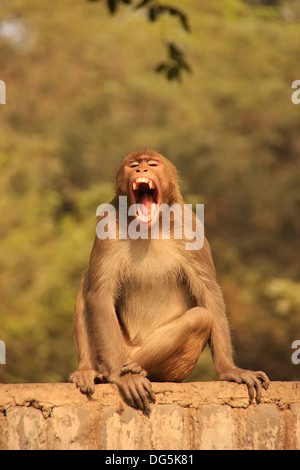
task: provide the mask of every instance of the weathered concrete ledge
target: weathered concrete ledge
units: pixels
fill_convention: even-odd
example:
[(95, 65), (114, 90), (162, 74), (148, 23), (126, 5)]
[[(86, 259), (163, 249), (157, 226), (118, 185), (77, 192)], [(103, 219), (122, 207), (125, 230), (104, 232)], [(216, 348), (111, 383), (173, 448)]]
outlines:
[(262, 404), (249, 404), (248, 393), (245, 385), (223, 382), (199, 382), (182, 384), (166, 383), (153, 383), (157, 401), (151, 407), (150, 415), (146, 416), (124, 404), (115, 386), (108, 384), (98, 385), (91, 401), (79, 392), (73, 384), (0, 384), (0, 449), (100, 449), (123, 450), (186, 450), (209, 449), (300, 449), (300, 382), (272, 382), (267, 392), (263, 390)]

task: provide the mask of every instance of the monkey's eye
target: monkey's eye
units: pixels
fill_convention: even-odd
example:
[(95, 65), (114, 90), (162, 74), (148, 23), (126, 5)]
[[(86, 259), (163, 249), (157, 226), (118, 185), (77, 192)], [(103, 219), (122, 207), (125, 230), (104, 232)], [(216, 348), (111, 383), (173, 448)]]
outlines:
[(159, 161), (157, 160), (149, 160), (148, 163), (149, 166), (154, 167), (159, 165)]
[(133, 161), (129, 163), (129, 167), (132, 168), (139, 166), (139, 163), (137, 161)]

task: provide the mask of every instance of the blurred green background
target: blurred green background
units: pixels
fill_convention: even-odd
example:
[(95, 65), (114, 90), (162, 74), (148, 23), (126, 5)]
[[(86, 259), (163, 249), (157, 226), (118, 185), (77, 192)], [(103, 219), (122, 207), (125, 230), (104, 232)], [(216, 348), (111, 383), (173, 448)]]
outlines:
[[(6, 105), (0, 105), (0, 339), (6, 342), (7, 365), (0, 365), (0, 382), (42, 382), (65, 381), (76, 366), (72, 335), (73, 308), (82, 273), (86, 268), (95, 233), (95, 212), (98, 205), (109, 201), (113, 193), (115, 172), (126, 153), (147, 147), (161, 152), (176, 164), (181, 178), (181, 186), (186, 202), (205, 203), (205, 225), (228, 310), (237, 365), (242, 367), (265, 371), (273, 381), (300, 379), (300, 366), (291, 362), (291, 343), (300, 337), (300, 241), (300, 106), (292, 103), (292, 82), (300, 78), (300, 1), (262, 2), (235, 0), (172, 0), (163, 2), (180, 7), (189, 17), (191, 33), (184, 31), (177, 18), (167, 15), (152, 24), (141, 10), (138, 14), (123, 4), (115, 15), (110, 15), (105, 2), (73, 1), (0, 0), (0, 79), (6, 82)], [(154, 69), (166, 56), (165, 41), (175, 40), (185, 53), (193, 72), (183, 74), (181, 81), (169, 81)], [(216, 378), (209, 351), (205, 351), (189, 380), (212, 380)]]

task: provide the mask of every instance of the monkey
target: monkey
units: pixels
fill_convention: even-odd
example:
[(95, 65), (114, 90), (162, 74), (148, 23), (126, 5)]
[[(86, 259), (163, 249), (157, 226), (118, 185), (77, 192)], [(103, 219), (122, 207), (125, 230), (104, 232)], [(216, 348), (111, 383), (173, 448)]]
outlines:
[[(116, 384), (126, 404), (148, 413), (155, 398), (151, 382), (181, 382), (188, 377), (194, 368), (205, 346), (209, 344), (218, 379), (247, 384), (250, 401), (256, 397), (257, 402), (261, 402), (262, 388), (267, 389), (270, 381), (264, 372), (245, 370), (236, 366), (233, 360), (233, 352), (229, 325), (222, 290), (216, 279), (216, 272), (209, 243), (204, 235), (202, 248), (187, 251), (184, 237), (176, 239), (171, 229), (169, 238), (132, 238), (128, 237), (102, 238), (96, 235), (88, 268), (82, 278), (74, 312), (74, 338), (79, 368), (69, 377), (83, 393), (92, 394), (95, 389), (95, 383), (104, 382)], [(126, 221), (137, 222), (149, 231), (154, 223), (155, 211), (164, 204), (170, 207), (175, 203), (183, 208), (184, 202), (180, 189), (176, 167), (170, 160), (155, 151), (147, 149), (128, 154), (117, 172), (115, 197), (109, 206), (116, 209), (116, 224), (120, 226), (120, 196), (127, 196), (127, 208), (134, 207)]]

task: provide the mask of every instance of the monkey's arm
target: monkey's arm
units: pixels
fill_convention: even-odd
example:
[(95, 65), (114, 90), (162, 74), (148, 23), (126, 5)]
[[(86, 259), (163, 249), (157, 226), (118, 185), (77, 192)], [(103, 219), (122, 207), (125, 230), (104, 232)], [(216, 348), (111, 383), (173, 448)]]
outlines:
[(105, 375), (109, 380), (118, 374), (127, 358), (127, 354), (113, 304), (113, 299), (105, 289), (90, 289), (87, 295), (87, 305), (89, 317), (90, 328), (93, 338), (93, 344), (99, 364), (105, 369)]
[(88, 334), (87, 315), (85, 300), (85, 288), (86, 280), (85, 282), (86, 275), (84, 275), (82, 279), (76, 302), (74, 314), (74, 339), (78, 364), (78, 369), (71, 374), (70, 379), (72, 381), (78, 386), (83, 393), (93, 393), (95, 389), (95, 379), (100, 381), (104, 378), (98, 373), (97, 361), (92, 349), (90, 339), (90, 335)]
[(211, 333), (209, 341), (216, 370), (219, 380), (224, 380), (233, 381), (239, 383), (245, 383), (248, 388), (250, 399), (254, 399), (255, 393), (257, 402), (261, 402), (261, 397), (262, 387), (267, 389), (269, 385), (269, 380), (266, 374), (261, 371), (253, 371), (241, 369), (235, 366), (232, 355), (232, 347), (228, 322), (226, 316), (222, 292), (216, 281), (213, 283), (212, 290), (213, 296), (210, 292), (208, 299), (208, 305), (213, 314), (213, 319)]
[(89, 291), (87, 295), (87, 306), (90, 318), (90, 326), (93, 336), (93, 345), (95, 349), (98, 362), (104, 369), (104, 376), (108, 381), (117, 385), (121, 394), (124, 398), (131, 406), (145, 411), (149, 411), (149, 400), (154, 401), (155, 399), (150, 382), (143, 374), (137, 373), (122, 373), (122, 368), (129, 360), (114, 306), (113, 297), (107, 288), (98, 289)]
[(199, 306), (206, 308), (212, 313), (212, 323), (209, 341), (215, 367), (219, 380), (223, 380), (234, 381), (238, 383), (245, 383), (248, 388), (250, 399), (253, 400), (256, 390), (256, 398), (259, 403), (261, 397), (262, 385), (266, 390), (269, 384), (269, 380), (265, 373), (260, 371), (254, 372), (238, 368), (234, 363), (233, 359), (231, 338), (222, 291), (216, 279), (216, 273), (208, 241), (204, 237), (204, 243), (202, 248), (195, 253), (194, 257), (196, 261), (195, 268), (197, 275), (196, 282), (191, 275), (189, 275), (191, 290)]

